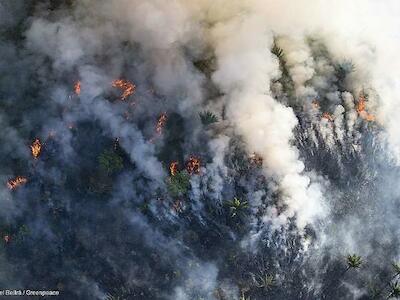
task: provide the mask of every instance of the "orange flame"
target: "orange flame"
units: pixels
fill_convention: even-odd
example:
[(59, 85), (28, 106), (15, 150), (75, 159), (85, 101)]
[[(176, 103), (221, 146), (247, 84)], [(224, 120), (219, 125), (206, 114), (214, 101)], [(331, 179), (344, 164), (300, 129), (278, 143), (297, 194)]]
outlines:
[(200, 160), (197, 158), (191, 155), (186, 165), (187, 172), (191, 175), (194, 174), (199, 174), (200, 170)]
[(158, 119), (156, 127), (156, 130), (157, 134), (161, 135), (164, 127), (165, 127), (165, 125), (167, 121), (167, 117), (166, 113), (162, 113)]
[(36, 159), (39, 157), (40, 153), (41, 153), (42, 145), (39, 139), (35, 139), (35, 140), (30, 147), (31, 149), (32, 156)]
[(79, 96), (81, 92), (81, 83), (82, 82), (78, 81), (74, 84), (74, 90), (75, 94)]
[(375, 121), (375, 116), (371, 114), (369, 114), (366, 110), (366, 97), (362, 94), (360, 94), (357, 106), (357, 111), (360, 117), (365, 120), (368, 121)]
[(178, 170), (179, 163), (175, 161), (171, 163), (170, 166), (170, 172), (171, 176), (175, 176), (177, 174)]
[(329, 121), (333, 122), (334, 120), (332, 115), (327, 112), (325, 112), (322, 114), (322, 118), (327, 119)]
[(123, 94), (121, 95), (121, 99), (124, 100), (125, 100), (135, 92), (136, 86), (130, 82), (126, 80), (123, 79), (113, 80), (112, 85), (114, 87), (123, 90)]
[(15, 177), (17, 178), (11, 179), (7, 182), (7, 187), (11, 190), (13, 190), (17, 188), (22, 185), (23, 185), (27, 182), (27, 178), (20, 176)]

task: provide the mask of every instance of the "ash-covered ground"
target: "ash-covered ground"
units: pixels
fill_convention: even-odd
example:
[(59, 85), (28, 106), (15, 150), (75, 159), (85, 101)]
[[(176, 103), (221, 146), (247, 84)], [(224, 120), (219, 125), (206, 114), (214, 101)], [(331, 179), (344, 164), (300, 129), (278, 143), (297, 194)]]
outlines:
[(398, 34), (400, 5), (397, 1), (337, 1), (329, 3), (315, 0), (171, 0), (53, 0), (1, 0), (0, 8), (0, 289), (59, 290), (59, 299), (257, 300), (262, 299), (384, 299), (400, 297), (399, 237), (400, 121), (398, 117), (400, 86), (400, 38)]

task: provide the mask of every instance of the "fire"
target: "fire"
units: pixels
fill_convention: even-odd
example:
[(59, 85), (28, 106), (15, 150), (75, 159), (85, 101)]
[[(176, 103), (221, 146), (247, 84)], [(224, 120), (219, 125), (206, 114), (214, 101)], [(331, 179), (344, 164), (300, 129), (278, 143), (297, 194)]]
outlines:
[(371, 114), (369, 114), (366, 110), (366, 98), (362, 93), (359, 97), (358, 103), (357, 106), (357, 111), (360, 117), (365, 120), (368, 121), (375, 121), (375, 116)]
[(360, 95), (359, 100), (357, 106), (357, 111), (359, 114), (365, 111), (366, 105), (366, 100), (364, 96), (362, 95)]
[(371, 114), (366, 113), (368, 114), (365, 116), (364, 117), (365, 120), (371, 122), (375, 121), (375, 116)]
[(74, 90), (75, 94), (79, 96), (81, 92), (81, 83), (82, 82), (78, 81), (74, 84)]
[(175, 161), (171, 163), (170, 166), (170, 172), (171, 176), (175, 176), (177, 174), (178, 170), (179, 163)]
[(32, 156), (36, 159), (38, 158), (40, 154), (42, 149), (42, 145), (39, 139), (35, 139), (35, 140), (30, 147), (31, 149)]
[(156, 130), (157, 134), (161, 135), (164, 127), (165, 127), (165, 125), (167, 121), (167, 117), (166, 113), (162, 113), (158, 119), (156, 127)]
[(333, 122), (334, 120), (332, 115), (327, 112), (325, 112), (322, 114), (322, 118), (327, 119), (329, 121)]
[(186, 170), (187, 170), (189, 174), (199, 174), (200, 170), (200, 160), (197, 158), (191, 155), (186, 165)]
[(12, 179), (10, 179), (7, 183), (7, 187), (11, 190), (13, 190), (17, 188), (22, 185), (26, 184), (27, 180), (26, 178), (21, 176), (17, 176), (16, 178)]
[(123, 94), (121, 95), (121, 99), (124, 100), (125, 100), (135, 92), (136, 86), (128, 81), (123, 79), (113, 80), (112, 85), (114, 87), (123, 90)]

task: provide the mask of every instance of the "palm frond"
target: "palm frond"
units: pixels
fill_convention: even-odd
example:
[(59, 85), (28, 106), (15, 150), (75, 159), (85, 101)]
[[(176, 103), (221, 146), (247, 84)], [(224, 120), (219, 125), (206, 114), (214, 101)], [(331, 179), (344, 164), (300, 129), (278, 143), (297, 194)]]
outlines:
[(205, 112), (201, 112), (199, 115), (203, 124), (203, 125), (207, 125), (218, 122), (219, 121), (217, 116), (211, 112), (209, 111), (203, 111)]

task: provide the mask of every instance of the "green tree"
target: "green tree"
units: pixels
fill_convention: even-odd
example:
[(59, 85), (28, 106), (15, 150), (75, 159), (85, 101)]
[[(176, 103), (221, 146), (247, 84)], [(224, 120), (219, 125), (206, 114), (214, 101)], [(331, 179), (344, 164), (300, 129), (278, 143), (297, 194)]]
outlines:
[(241, 215), (248, 207), (248, 203), (247, 201), (243, 201), (236, 197), (234, 197), (233, 200), (227, 202), (227, 204), (229, 208), (231, 217), (235, 217)]
[[(356, 269), (360, 268), (363, 263), (361, 256), (355, 255), (357, 254), (353, 254), (351, 255), (347, 255), (346, 257), (347, 267), (339, 277), (339, 278), (344, 276), (350, 269)], [(330, 290), (332, 286), (336, 281), (336, 279), (329, 284), (329, 285), (323, 289), (322, 293), (324, 294)]]
[(360, 268), (363, 262), (361, 256), (359, 256), (355, 254), (351, 255), (348, 255), (347, 258), (347, 267), (346, 271), (353, 268), (354, 269)]
[(376, 298), (380, 295), (381, 295), (384, 290), (389, 286), (391, 285), (392, 281), (396, 279), (400, 274), (400, 263), (396, 262), (395, 262), (391, 264), (394, 272), (392, 276), (381, 288), (377, 290), (373, 293), (373, 297), (371, 298)]
[(168, 178), (167, 181), (167, 186), (168, 190), (172, 197), (177, 197), (186, 194), (190, 186), (190, 177), (186, 170), (182, 170), (184, 171), (177, 172), (177, 174)]
[(388, 297), (389, 298), (400, 298), (400, 286), (399, 282), (395, 282), (395, 283), (390, 284), (390, 293)]
[(207, 111), (199, 113), (200, 118), (203, 125), (207, 125), (218, 122), (218, 117), (216, 115), (209, 111)]
[(271, 274), (264, 273), (264, 274), (256, 276), (255, 274), (251, 274), (255, 285), (259, 288), (261, 288), (267, 291), (272, 289), (275, 286), (276, 282), (275, 276)]
[(395, 274), (394, 272), (394, 277), (398, 276), (399, 274), (400, 276), (400, 263), (396, 262), (394, 262), (393, 264), (392, 262), (392, 267), (393, 267)]
[(107, 174), (112, 174), (121, 170), (122, 170), (123, 166), (123, 161), (122, 157), (118, 155), (118, 154), (111, 150), (105, 150), (99, 155), (98, 159), (99, 163), (101, 169), (107, 172)]

